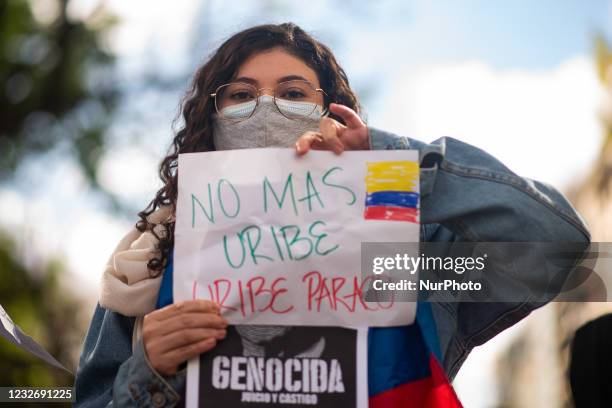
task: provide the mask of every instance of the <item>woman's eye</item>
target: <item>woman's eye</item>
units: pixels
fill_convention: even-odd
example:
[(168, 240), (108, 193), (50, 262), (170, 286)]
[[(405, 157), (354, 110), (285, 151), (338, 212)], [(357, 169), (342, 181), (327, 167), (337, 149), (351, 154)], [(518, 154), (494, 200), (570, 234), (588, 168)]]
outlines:
[(247, 91), (234, 91), (230, 96), (231, 99), (236, 100), (247, 100), (254, 99), (254, 98), (251, 92)]
[(281, 98), (294, 100), (295, 99), (302, 99), (306, 97), (306, 93), (301, 90), (297, 89), (291, 89), (293, 90), (288, 90), (282, 93)]

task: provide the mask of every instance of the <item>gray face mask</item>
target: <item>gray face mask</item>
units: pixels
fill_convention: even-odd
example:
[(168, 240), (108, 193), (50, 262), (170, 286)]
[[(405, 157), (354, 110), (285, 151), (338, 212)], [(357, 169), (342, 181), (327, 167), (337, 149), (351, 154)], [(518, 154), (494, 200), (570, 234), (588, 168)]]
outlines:
[[(312, 105), (301, 102), (294, 102), (278, 100), (279, 108), (275, 107), (272, 96), (264, 95), (259, 98), (257, 109), (250, 118), (237, 122), (231, 120), (235, 118), (240, 118), (244, 116), (244, 112), (253, 108), (255, 101), (248, 102), (224, 108), (223, 112), (224, 118), (214, 117), (214, 124), (213, 137), (216, 150), (223, 150), (270, 147), (293, 147), (298, 138), (307, 131), (319, 131), (319, 123), (323, 112), (319, 105), (312, 113)], [(278, 109), (290, 111), (292, 119), (288, 119), (280, 113)]]

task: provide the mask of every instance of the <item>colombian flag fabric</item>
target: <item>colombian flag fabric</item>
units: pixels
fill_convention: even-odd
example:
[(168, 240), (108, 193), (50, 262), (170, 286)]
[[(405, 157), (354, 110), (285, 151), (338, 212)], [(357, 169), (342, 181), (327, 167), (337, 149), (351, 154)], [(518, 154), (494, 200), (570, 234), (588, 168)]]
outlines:
[(367, 163), (367, 172), (365, 181), (366, 193), (364, 219), (402, 221), (418, 223), (418, 210), (419, 194), (415, 191), (418, 179), (419, 169), (417, 162), (403, 161), (394, 162), (375, 162)]
[(384, 328), (373, 328), (369, 330), (368, 349), (368, 358), (369, 408), (460, 408), (462, 405), (448, 380), (440, 363), (441, 359), (438, 339), (430, 304), (418, 302), (416, 323), (409, 326)]

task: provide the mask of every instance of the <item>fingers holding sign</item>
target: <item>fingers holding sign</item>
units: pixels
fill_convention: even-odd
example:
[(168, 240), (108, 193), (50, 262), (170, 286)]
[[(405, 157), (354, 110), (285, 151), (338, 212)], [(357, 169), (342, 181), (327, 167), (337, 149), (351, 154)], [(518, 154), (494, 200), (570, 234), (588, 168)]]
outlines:
[(330, 117), (323, 117), (320, 122), (320, 132), (307, 132), (302, 135), (296, 143), (296, 151), (298, 155), (305, 155), (310, 149), (319, 150), (330, 150), (337, 154), (341, 154), (345, 150), (369, 150), (368, 130), (366, 125), (354, 110), (346, 106), (338, 104), (332, 103), (329, 107), (330, 112), (341, 118), (347, 124), (345, 125)]
[(308, 131), (301, 136), (296, 143), (296, 149), (297, 153), (301, 155), (304, 154), (311, 149), (316, 150), (327, 150), (327, 146), (322, 136), (321, 132)]
[(224, 339), (228, 322), (220, 314), (218, 304), (205, 300), (193, 300), (173, 304), (150, 313), (144, 317), (143, 330), (143, 342), (146, 354), (153, 368), (162, 375), (171, 375), (176, 373), (179, 365), (190, 359), (213, 348), (218, 340)]

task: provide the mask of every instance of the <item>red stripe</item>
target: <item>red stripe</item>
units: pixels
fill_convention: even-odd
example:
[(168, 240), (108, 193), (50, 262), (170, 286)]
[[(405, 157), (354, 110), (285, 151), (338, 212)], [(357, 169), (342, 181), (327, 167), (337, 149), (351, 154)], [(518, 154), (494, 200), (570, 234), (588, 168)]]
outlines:
[(404, 221), (417, 223), (418, 210), (414, 208), (387, 206), (365, 206), (364, 219), (381, 220)]
[(420, 408), (424, 407), (429, 393), (432, 388), (432, 381), (431, 376), (423, 379), (409, 382), (396, 387), (373, 396), (369, 398), (369, 408)]
[(432, 354), (429, 361), (431, 376), (418, 380), (407, 383), (383, 392), (369, 398), (369, 408), (462, 408), (462, 405), (449, 382), (443, 370)]

